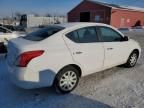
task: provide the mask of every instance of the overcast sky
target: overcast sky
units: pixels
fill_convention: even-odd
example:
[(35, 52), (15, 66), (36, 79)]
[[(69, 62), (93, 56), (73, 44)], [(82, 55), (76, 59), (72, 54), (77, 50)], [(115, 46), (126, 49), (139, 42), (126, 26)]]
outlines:
[[(13, 12), (14, 14), (15, 12), (30, 13), (37, 13), (41, 15), (45, 15), (47, 13), (64, 14), (64, 15), (75, 6), (83, 0), (0, 0), (0, 18), (7, 16), (11, 16)], [(135, 6), (144, 7), (144, 0), (97, 0), (99, 1), (103, 1), (111, 3), (126, 5), (130, 5)]]

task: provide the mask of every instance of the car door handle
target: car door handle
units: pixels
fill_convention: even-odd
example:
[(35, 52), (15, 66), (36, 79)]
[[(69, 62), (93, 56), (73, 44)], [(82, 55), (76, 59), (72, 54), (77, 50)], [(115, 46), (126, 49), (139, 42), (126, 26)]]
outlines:
[(82, 54), (84, 52), (79, 52), (81, 51), (77, 52), (75, 53), (77, 54)]
[(107, 48), (107, 50), (113, 50), (115, 48)]

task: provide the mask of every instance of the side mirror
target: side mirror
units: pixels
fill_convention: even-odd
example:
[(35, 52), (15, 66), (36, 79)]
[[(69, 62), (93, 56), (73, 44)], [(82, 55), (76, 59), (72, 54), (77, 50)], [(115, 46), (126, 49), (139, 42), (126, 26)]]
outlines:
[(123, 41), (128, 41), (129, 40), (128, 36), (124, 36)]

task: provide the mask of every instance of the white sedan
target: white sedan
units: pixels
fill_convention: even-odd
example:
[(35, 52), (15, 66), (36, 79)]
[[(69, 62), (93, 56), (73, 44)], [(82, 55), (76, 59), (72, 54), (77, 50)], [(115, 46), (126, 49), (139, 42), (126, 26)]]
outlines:
[(140, 56), (141, 52), (141, 48), (137, 42), (125, 36), (115, 28), (105, 24), (95, 23), (67, 23), (65, 24), (52, 25), (29, 34), (24, 37), (11, 40), (8, 45), (8, 51), (7, 58), (8, 68), (11, 75), (12, 81), (17, 85), (23, 88), (28, 89), (46, 87), (54, 85), (56, 91), (63, 93), (68, 93), (75, 89), (79, 81), (79, 78), (93, 73), (108, 69), (109, 68), (120, 65), (124, 65), (126, 67), (133, 67), (136, 65), (137, 61)]
[(7, 41), (11, 40), (11, 39), (19, 37), (20, 35), (24, 35), (25, 34), (21, 34), (17, 32), (14, 32), (2, 26), (0, 26), (0, 43), (8, 44), (7, 43)]

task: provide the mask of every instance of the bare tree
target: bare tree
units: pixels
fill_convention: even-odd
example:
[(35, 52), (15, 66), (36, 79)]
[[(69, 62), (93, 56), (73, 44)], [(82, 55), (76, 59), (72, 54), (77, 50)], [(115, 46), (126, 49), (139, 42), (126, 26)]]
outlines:
[(35, 13), (34, 16), (38, 17), (41, 16), (37, 13)]
[(15, 12), (15, 15), (16, 19), (20, 19), (22, 14), (21, 12)]
[(48, 13), (44, 16), (48, 17), (52, 17), (53, 16), (49, 13)]

